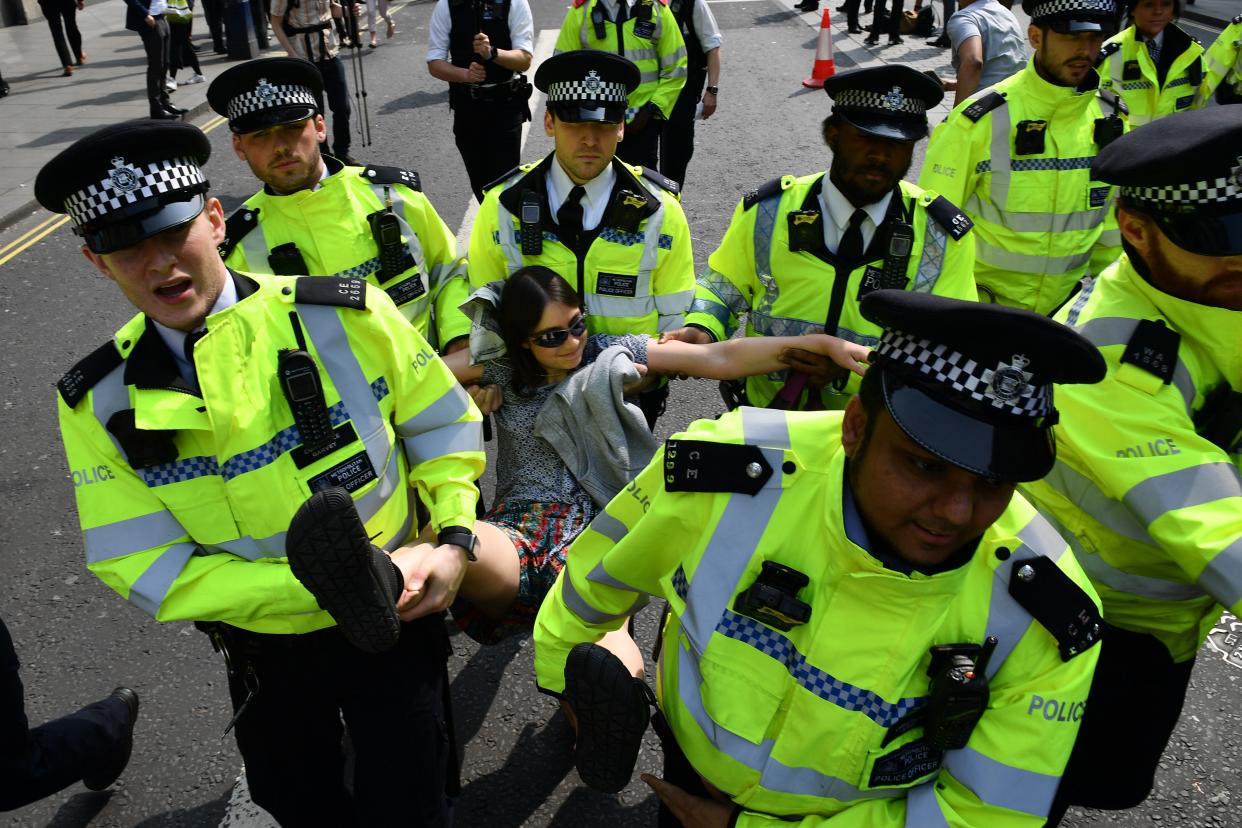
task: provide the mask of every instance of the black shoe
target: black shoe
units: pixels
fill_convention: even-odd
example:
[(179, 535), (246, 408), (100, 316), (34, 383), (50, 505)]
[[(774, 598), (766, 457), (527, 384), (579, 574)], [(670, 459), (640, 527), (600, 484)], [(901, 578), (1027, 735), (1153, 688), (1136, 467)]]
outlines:
[(847, 9), (846, 5), (837, 6), (835, 10), (839, 13), (845, 13)]
[(866, 38), (864, 42), (868, 45), (878, 45), (879, 41), (878, 35), (871, 35)]
[(575, 755), (576, 766), (583, 783), (597, 790), (610, 793), (622, 790), (631, 780), (644, 733), (649, 722), (651, 706), (655, 703), (654, 696), (643, 680), (635, 678), (615, 655), (603, 647), (590, 643), (580, 643), (570, 651), (565, 668), (565, 698), (576, 715), (578, 727)]
[(864, 34), (865, 30), (860, 27), (851, 27), (847, 29), (848, 34), (856, 35), (859, 34)]
[(794, 8), (805, 13), (806, 12), (813, 12), (818, 10), (819, 6), (819, 0), (801, 0), (803, 1), (794, 7)]
[(942, 34), (940, 37), (926, 41), (927, 45), (940, 48), (947, 48), (951, 46), (951, 41), (947, 36)]
[(168, 104), (163, 107), (165, 111), (174, 115), (180, 117), (188, 113), (188, 109), (175, 106), (175, 105)]
[(83, 783), (91, 791), (102, 791), (115, 783), (128, 764), (132, 752), (133, 742), (133, 731), (138, 716), (139, 698), (135, 691), (126, 687), (117, 687), (104, 702), (114, 699), (124, 702), (128, 713), (128, 719), (122, 739), (110, 761), (104, 762), (94, 771), (84, 776)]
[(181, 116), (179, 114), (163, 110), (159, 110), (151, 113), (149, 117), (155, 120), (180, 120)]
[(394, 647), (400, 634), (400, 622), (395, 605), (404, 585), (400, 571), (384, 552), (372, 545), (352, 499), (346, 489), (333, 487), (312, 495), (293, 517), (287, 534), (286, 553), (293, 574), (335, 620), (347, 640), (357, 648), (369, 653), (379, 653)]
[(861, 14), (866, 15), (872, 13), (872, 3), (866, 3)]
[(0, 82), (0, 98), (6, 97), (10, 92), (10, 85), (6, 82)]
[(901, 44), (905, 41), (899, 36), (890, 36), (888, 41), (888, 45), (896, 45)]

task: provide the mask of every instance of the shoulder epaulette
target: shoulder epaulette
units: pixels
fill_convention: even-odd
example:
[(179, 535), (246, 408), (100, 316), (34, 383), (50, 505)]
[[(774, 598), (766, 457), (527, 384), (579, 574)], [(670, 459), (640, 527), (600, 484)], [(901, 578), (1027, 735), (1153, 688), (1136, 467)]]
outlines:
[(359, 175), (372, 184), (389, 185), (403, 185), (417, 192), (421, 192), (421, 183), (418, 173), (412, 170), (395, 167), (368, 165)]
[(1242, 13), (1240, 13), (1231, 20), (1230, 25), (1234, 25), (1242, 23)]
[(963, 211), (943, 196), (937, 196), (926, 207), (927, 213), (945, 230), (951, 235), (954, 240), (961, 240), (973, 227), (973, 222)]
[(1048, 557), (1038, 555), (1032, 558), (1012, 559), (1008, 590), (1011, 597), (1021, 606), (1056, 639), (1062, 660), (1067, 661), (1084, 652), (1100, 640), (1103, 625), (1100, 613), (1088, 593), (1079, 586)]
[(996, 92), (990, 92), (969, 105), (962, 112), (963, 116), (976, 123), (989, 112), (1006, 104), (1005, 96)]
[(680, 186), (676, 181), (649, 167), (642, 167), (642, 176), (656, 184), (665, 190), (675, 195), (680, 194)]
[(755, 206), (758, 202), (769, 198), (780, 193), (792, 185), (792, 179), (786, 180), (790, 177), (780, 177), (771, 180), (746, 194), (743, 199), (744, 209), (748, 210)]
[(526, 173), (535, 166), (537, 162), (516, 166), (482, 187), (482, 191), (485, 193), (489, 190), (507, 181), (520, 173)]
[(301, 304), (329, 305), (362, 310), (366, 309), (366, 282), (358, 278), (346, 278), (315, 276), (297, 277), (295, 285), (294, 301)]
[(671, 438), (665, 442), (665, 491), (673, 492), (758, 494), (774, 472), (759, 446), (699, 440)]
[(1114, 41), (1110, 41), (1103, 45), (1097, 58), (1096, 65), (1097, 67), (1107, 58), (1121, 49), (1121, 43)]
[(222, 259), (227, 259), (243, 238), (259, 224), (259, 208), (252, 208), (244, 205), (226, 219), (225, 226), (226, 232), (224, 240), (218, 245), (218, 252)]
[(83, 399), (93, 386), (125, 361), (114, 342), (109, 341), (75, 364), (57, 383), (59, 393), (70, 408), (74, 408)]
[(1121, 364), (1133, 364), (1138, 368), (1159, 378), (1167, 385), (1172, 382), (1177, 365), (1180, 342), (1180, 333), (1166, 326), (1162, 320), (1144, 320), (1138, 321), (1127, 343), (1120, 361)]

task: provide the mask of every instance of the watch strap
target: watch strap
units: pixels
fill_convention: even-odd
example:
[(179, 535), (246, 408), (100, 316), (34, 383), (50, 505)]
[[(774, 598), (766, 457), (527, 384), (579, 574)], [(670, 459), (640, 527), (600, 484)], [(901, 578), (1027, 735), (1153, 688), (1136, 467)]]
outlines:
[(458, 526), (448, 526), (441, 529), (437, 538), (439, 546), (450, 544), (459, 546), (465, 550), (469, 561), (476, 561), (475, 546), (478, 538), (466, 527)]

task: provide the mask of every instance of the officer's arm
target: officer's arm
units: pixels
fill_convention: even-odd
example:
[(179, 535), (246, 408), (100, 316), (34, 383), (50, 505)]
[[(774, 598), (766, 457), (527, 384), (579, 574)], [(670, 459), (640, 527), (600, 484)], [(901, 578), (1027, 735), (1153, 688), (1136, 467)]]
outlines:
[[(590, 48), (590, 44), (586, 42), (580, 42), (579, 31), (581, 24), (581, 17), (585, 12), (586, 6), (579, 8), (571, 5), (565, 16), (554, 47), (554, 54), (582, 49)], [(588, 25), (584, 31), (588, 33), (593, 29)]]
[(1119, 258), (1123, 251), (1121, 244), (1121, 234), (1114, 204), (1116, 195), (1116, 187), (1111, 187), (1109, 199), (1105, 207), (1106, 215), (1102, 225), (1101, 233), (1091, 251), (1088, 273), (1092, 275), (1097, 275)]
[[(475, 217), (472, 227), (468, 246), (467, 267), (468, 282), (470, 289), (480, 287), (492, 281), (504, 280), (509, 276), (506, 260), (497, 237), (499, 231), (498, 222), (498, 199), (496, 194), (489, 193), (484, 195), (484, 201)], [(512, 228), (504, 228), (505, 232), (513, 233)]]
[(393, 424), (410, 466), (409, 482), (430, 512), (430, 525), (437, 530), (447, 526), (473, 526), (478, 495), (474, 482), (481, 475), (485, 462), (482, 446), (481, 413), (447, 367), (422, 336), (412, 329), (381, 290), (368, 286), (367, 305), (371, 317), (369, 326), (349, 329), (352, 348), (371, 355), (379, 364), (389, 364), (388, 386), (394, 397)]
[(695, 283), (693, 264), (693, 253), (690, 231), (684, 212), (676, 198), (669, 194), (662, 194), (664, 213), (660, 234), (669, 237), (671, 245), (667, 253), (660, 251), (657, 266), (652, 274), (651, 291), (656, 306), (658, 330), (662, 332), (674, 330), (684, 325), (694, 297)]
[[(59, 417), (68, 465), (75, 481), (75, 497), (84, 539), (88, 568), (108, 586), (158, 621), (196, 620), (221, 621), (243, 625), (262, 617), (307, 614), (318, 610), (316, 600), (300, 585), (282, 558), (262, 558), (254, 562), (196, 542), (122, 457), (108, 434), (91, 412), (92, 397), (88, 397), (72, 409), (60, 398)], [(204, 501), (199, 518), (223, 540), (236, 533), (225, 499)], [(169, 486), (194, 486), (192, 479)]]
[(708, 268), (697, 277), (694, 299), (685, 323), (701, 327), (710, 332), (718, 341), (730, 338), (736, 330), (741, 316), (750, 309), (755, 270), (753, 243), (755, 208), (746, 211), (743, 203), (739, 202), (719, 247), (709, 256)]
[(959, 106), (951, 113), (946, 121), (936, 128), (930, 139), (918, 184), (923, 189), (937, 192), (959, 207), (966, 206), (978, 183), (976, 167), (981, 157), (975, 135), (984, 136), (990, 133), (990, 114), (985, 116), (976, 124), (967, 119)]
[(649, 103), (658, 107), (665, 120), (670, 117), (674, 106), (686, 81), (688, 73), (688, 54), (680, 28), (671, 10), (657, 0), (654, 4), (661, 17), (661, 33), (656, 45), (657, 58), (659, 65), (659, 81)]
[(407, 221), (417, 232), (428, 271), (430, 292), (438, 341), (442, 348), (455, 339), (469, 334), (470, 322), (458, 307), (469, 295), (466, 260), (457, 255), (456, 238), (424, 194), (406, 190), (403, 194)]
[(1239, 42), (1242, 38), (1242, 23), (1236, 23), (1222, 30), (1205, 55), (1206, 67), (1205, 77), (1200, 95), (1200, 104), (1204, 105), (1211, 99), (1217, 88), (1225, 79), (1238, 60)]
[[(944, 252), (939, 274), (930, 292), (942, 296), (969, 301), (978, 301), (977, 287), (974, 276), (976, 237), (976, 232), (972, 230), (956, 240), (946, 233), (944, 240)], [(933, 256), (936, 252), (925, 248), (923, 255), (927, 257)], [(920, 262), (920, 267), (926, 266), (930, 269), (932, 260), (927, 258), (926, 262)]]

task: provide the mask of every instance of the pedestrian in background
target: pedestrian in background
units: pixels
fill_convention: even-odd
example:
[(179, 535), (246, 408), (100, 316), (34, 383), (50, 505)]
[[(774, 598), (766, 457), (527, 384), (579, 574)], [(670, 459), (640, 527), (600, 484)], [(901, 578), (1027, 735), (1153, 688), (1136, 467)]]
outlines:
[(977, 92), (1021, 71), (1027, 59), (1027, 37), (1013, 13), (996, 0), (962, 0), (960, 9), (947, 24), (945, 31), (952, 44), (952, 65), (957, 71), (956, 80), (945, 83), (945, 89), (955, 91), (954, 107)]
[(870, 45), (878, 44), (881, 32), (886, 31), (889, 36), (888, 45), (895, 45), (904, 42), (900, 36), (900, 23), (904, 15), (904, 0), (891, 0), (891, 13), (886, 14), (886, 0), (875, 0), (875, 9), (869, 35), (865, 42)]
[(660, 172), (682, 186), (694, 151), (695, 120), (700, 115), (704, 121), (716, 112), (719, 89), (721, 32), (706, 0), (671, 0), (670, 7), (680, 26), (688, 57), (688, 76), (668, 119), (664, 123), (660, 143)]
[[(943, 0), (942, 4), (943, 8), (943, 25), (940, 34), (937, 38), (926, 41), (928, 45), (943, 48), (949, 47), (951, 43), (948, 27), (949, 20), (953, 17), (958, 7), (957, 0)], [(966, 3), (962, 3), (962, 7), (965, 7)]]
[(378, 7), (378, 16), (386, 22), (386, 36), (389, 40), (396, 34), (396, 25), (390, 13), (388, 0), (367, 0), (368, 27), (370, 34), (369, 46), (374, 50), (378, 46), (376, 25), (377, 21), (377, 5)]
[(180, 68), (190, 68), (193, 73), (183, 84), (196, 84), (206, 81), (190, 41), (193, 21), (193, 0), (168, 0), (168, 9), (166, 15), (170, 32), (169, 66), (168, 70), (170, 85), (176, 86), (175, 75)]
[(146, 86), (150, 109), (149, 114), (152, 119), (173, 120), (178, 119), (187, 111), (176, 107), (171, 103), (165, 81), (169, 62), (170, 34), (165, 14), (167, 7), (166, 0), (127, 0), (126, 28), (139, 34), (142, 40), (147, 59)]
[(203, 15), (209, 28), (213, 45), (213, 51), (217, 54), (227, 54), (227, 49), (225, 41), (224, 13), (226, 5), (226, 0), (202, 0)]
[(1101, 51), (1097, 69), (1101, 77), (1101, 87), (1119, 94), (1128, 106), (1130, 126), (1137, 127), (1169, 114), (1201, 107), (1205, 101), (1199, 97), (1206, 72), (1205, 49), (1173, 21), (1180, 15), (1180, 0), (1127, 0), (1128, 26), (1107, 41)]
[(48, 24), (56, 50), (63, 68), (63, 75), (67, 77), (73, 74), (74, 66), (81, 66), (86, 59), (82, 49), (82, 38), (76, 23), (76, 11), (84, 8), (84, 0), (39, 0), (39, 5)]

